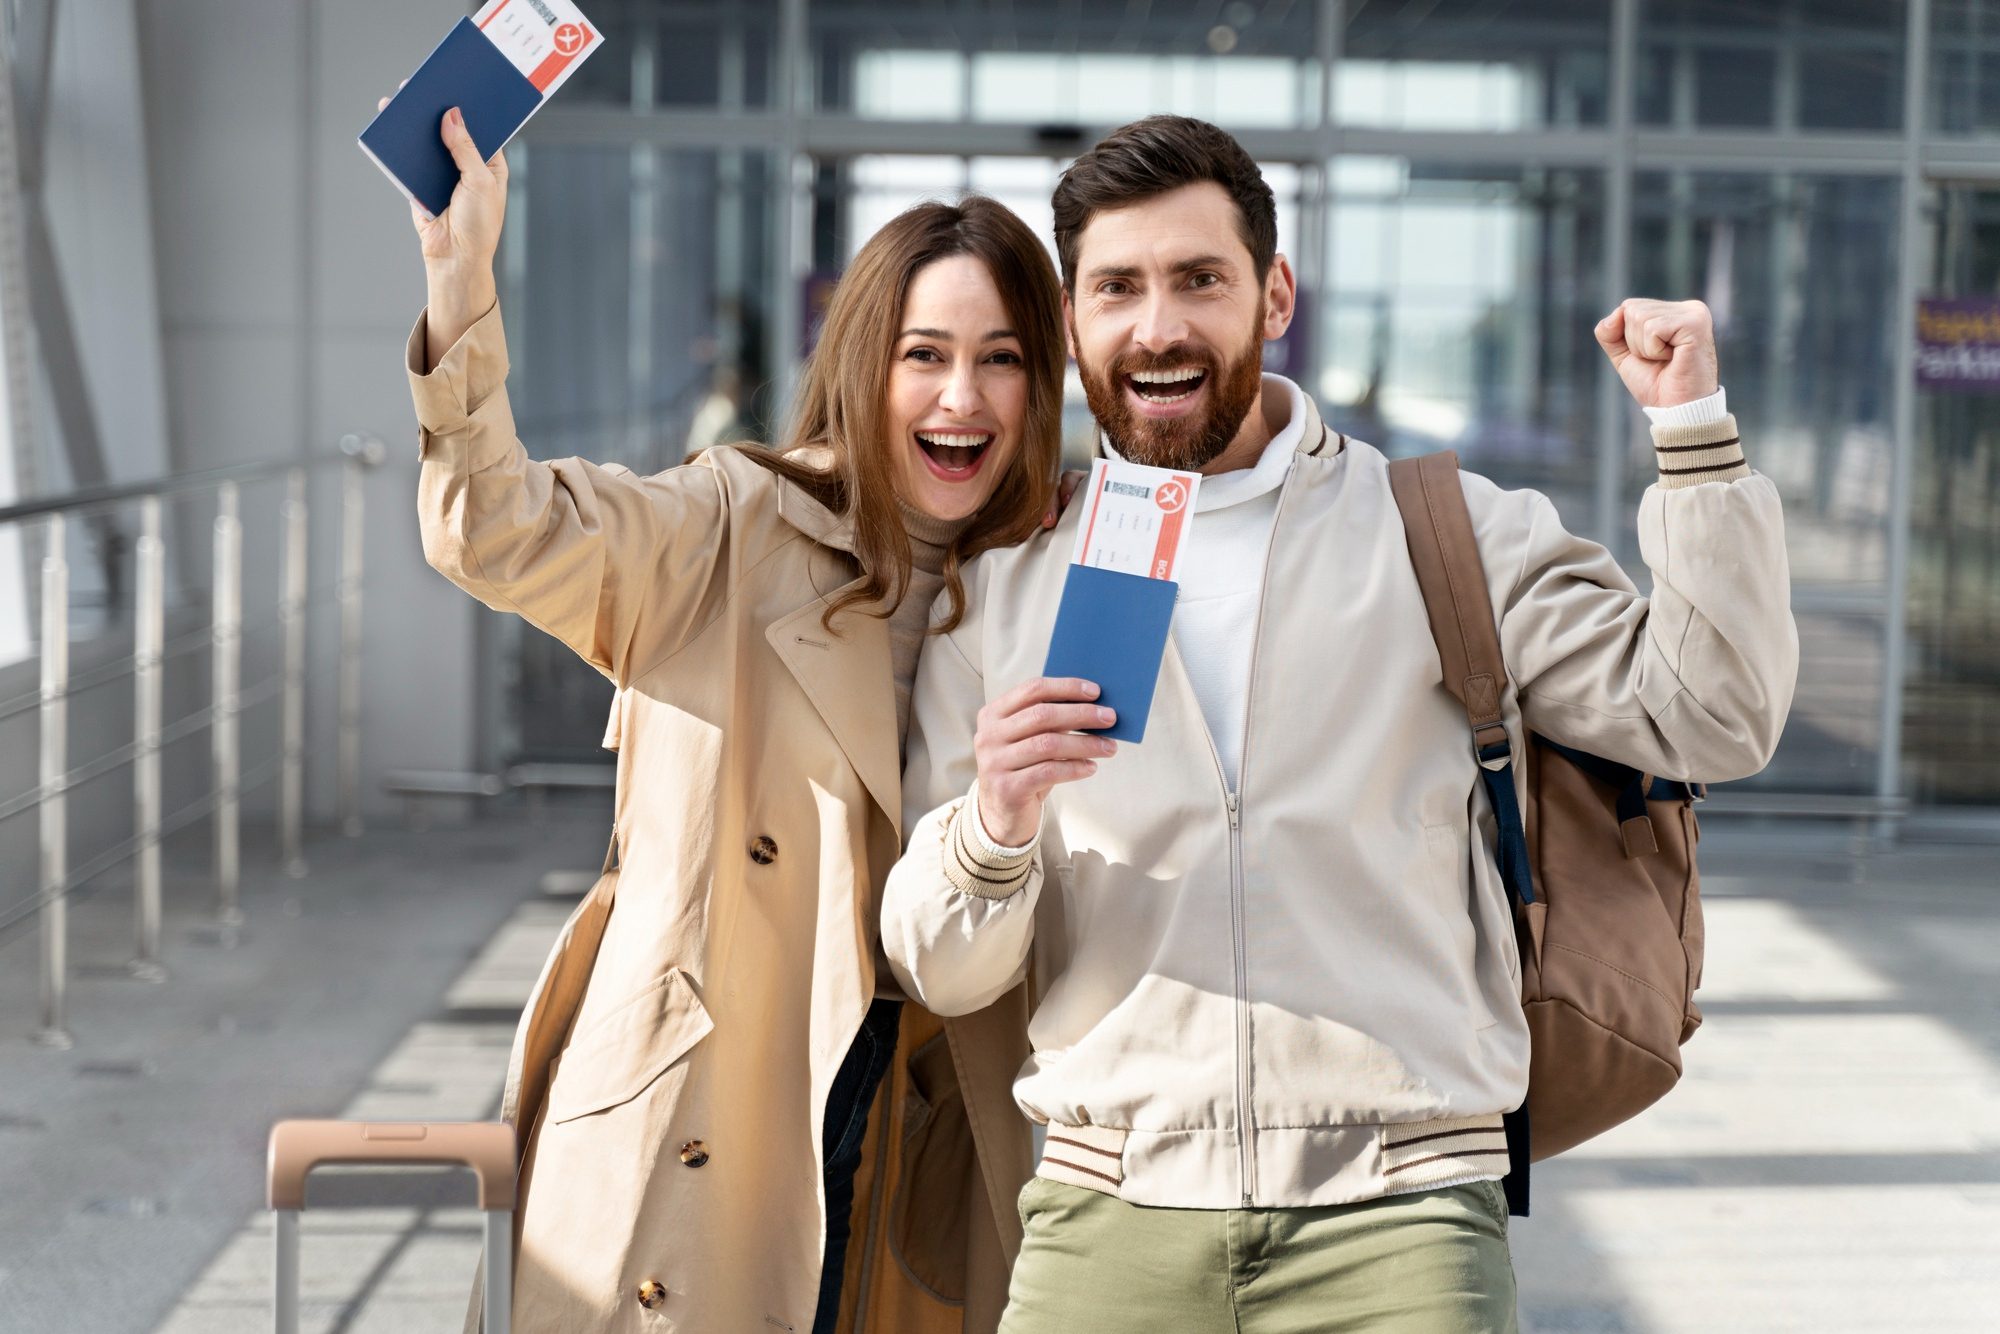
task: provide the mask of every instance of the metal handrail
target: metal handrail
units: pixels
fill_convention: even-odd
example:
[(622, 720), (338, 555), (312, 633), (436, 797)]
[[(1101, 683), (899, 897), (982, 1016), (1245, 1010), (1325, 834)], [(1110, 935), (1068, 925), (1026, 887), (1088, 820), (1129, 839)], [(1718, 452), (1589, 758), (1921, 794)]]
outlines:
[[(127, 484), (97, 486), (0, 508), (0, 524), (41, 520), (46, 541), (41, 567), (40, 688), (34, 695), (0, 704), (0, 722), (36, 706), (40, 715), (39, 783), (0, 804), (0, 821), (34, 808), (39, 814), (40, 865), (37, 894), (0, 912), (0, 932), (36, 914), (41, 935), (41, 1044), (67, 1048), (68, 909), (69, 894), (113, 867), (135, 858), (134, 899), (136, 949), (130, 972), (147, 981), (165, 981), (160, 961), (162, 839), (208, 814), (214, 816), (217, 914), (225, 929), (240, 924), (240, 797), (275, 776), (279, 781), (279, 845), (286, 874), (303, 876), (303, 771), (305, 752), (305, 620), (310, 606), (307, 471), (341, 463), (340, 570), (331, 592), (340, 612), (337, 743), (338, 807), (344, 832), (358, 834), (363, 469), (380, 462), (386, 452), (379, 441), (349, 435), (338, 452), (291, 461), (249, 463)], [(67, 519), (135, 502), (141, 506), (131, 655), (71, 677), (69, 670), (69, 573), (65, 539)], [(240, 678), (244, 630), (266, 623), (268, 613), (244, 620), (240, 484), (279, 477), (287, 482), (280, 513), (278, 622), (283, 642), (281, 670), (245, 690)], [(201, 630), (165, 641), (165, 548), (162, 539), (162, 499), (210, 490), (217, 495), (209, 624)], [(67, 863), (68, 792), (129, 762), (133, 771), (134, 833), (73, 870)], [(72, 769), (67, 761), (68, 701), (76, 694), (127, 676), (134, 680), (134, 739)], [(206, 728), (214, 782), (206, 794), (163, 819), (160, 765), (163, 747)], [(170, 723), (162, 722), (164, 663), (205, 643), (210, 647), (210, 703)], [(243, 710), (275, 697), (281, 700), (278, 753), (243, 771), (239, 722)]]
[(314, 468), (350, 461), (354, 457), (344, 450), (340, 453), (317, 454), (292, 461), (266, 461), (245, 463), (127, 483), (111, 483), (79, 488), (57, 495), (22, 501), (0, 508), (0, 524), (53, 515), (80, 515), (105, 511), (138, 500), (196, 493), (217, 488), (228, 482), (242, 483), (278, 478), (298, 468)]

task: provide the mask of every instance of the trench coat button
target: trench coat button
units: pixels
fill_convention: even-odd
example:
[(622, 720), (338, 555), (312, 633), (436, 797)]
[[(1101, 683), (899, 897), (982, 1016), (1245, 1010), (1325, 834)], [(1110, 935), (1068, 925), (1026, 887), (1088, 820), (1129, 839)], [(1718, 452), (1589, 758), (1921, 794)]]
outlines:
[(772, 839), (765, 835), (759, 835), (752, 841), (750, 855), (753, 861), (761, 865), (769, 865), (777, 859), (778, 847)]
[(691, 1168), (700, 1168), (709, 1161), (709, 1154), (703, 1141), (692, 1140), (685, 1143), (680, 1150), (680, 1161)]
[(665, 1303), (668, 1291), (657, 1280), (647, 1280), (638, 1286), (636, 1294), (639, 1304), (649, 1310), (657, 1309)]

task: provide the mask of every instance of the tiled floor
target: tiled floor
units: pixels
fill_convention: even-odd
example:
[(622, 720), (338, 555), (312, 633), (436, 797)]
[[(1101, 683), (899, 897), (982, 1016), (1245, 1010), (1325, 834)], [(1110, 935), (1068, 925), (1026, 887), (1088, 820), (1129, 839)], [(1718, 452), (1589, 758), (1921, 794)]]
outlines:
[[(1683, 1084), (1647, 1115), (1536, 1170), (1534, 1217), (1514, 1222), (1513, 1238), (1526, 1334), (1873, 1334), (2000, 1330), (2000, 879), (1995, 851), (1917, 847), (1860, 857), (1836, 831), (1732, 827), (1716, 821), (1705, 850), (1709, 953), (1702, 999), (1709, 1019), (1687, 1049)], [(69, 1080), (18, 1097), (5, 1078), (30, 1058), (0, 1051), (0, 1243), (20, 1213), (7, 1186), (32, 1165), (13, 1151), (29, 1142), (104, 1140), (106, 1107), (167, 1080), (222, 1033), (277, 1036), (336, 1054), (316, 1086), (266, 1100), (281, 1114), (329, 1114), (376, 1119), (461, 1119), (492, 1114), (512, 1024), (569, 905), (537, 893), (538, 868), (591, 858), (592, 824), (571, 831), (529, 836), (501, 826), (404, 840), (386, 859), (418, 855), (397, 902), (421, 883), (442, 894), (456, 852), (461, 875), (475, 847), (508, 866), (505, 894), (458, 902), (444, 920), (457, 944), (406, 956), (402, 989), (377, 1007), (375, 1059), (356, 1065), (339, 1017), (254, 1009), (254, 976), (218, 1018), (213, 999), (143, 1042), (88, 1044), (66, 1058)], [(107, 1303), (74, 1288), (64, 1309), (53, 1277), (13, 1267), (18, 1251), (1, 1250), (0, 1331), (154, 1329), (159, 1334), (248, 1334), (269, 1328), (270, 1225), (240, 1184), (255, 1179), (264, 1118), (238, 1118), (234, 1222), (195, 1250), (168, 1240), (186, 1210), (172, 1190), (141, 1185), (113, 1192), (76, 1174), (36, 1196), (85, 1254), (71, 1257), (71, 1275), (124, 1263), (157, 1288), (118, 1309), (155, 1312), (142, 1323), (106, 1322)], [(394, 1194), (401, 1207), (313, 1208), (305, 1214), (305, 1327), (320, 1334), (457, 1334), (480, 1245), (468, 1191), (431, 1177), (365, 1181), (319, 1173), (312, 1200), (359, 1205)], [(379, 922), (351, 921), (352, 975), (381, 979), (393, 960), (359, 946), (408, 925), (386, 910)], [(148, 1143), (170, 1150), (191, 1131), (165, 1123)], [(59, 1103), (81, 1088), (80, 1116), (63, 1121)], [(209, 1078), (254, 1082), (226, 1061)], [(314, 899), (303, 918), (338, 916)], [(48, 1310), (73, 1312), (74, 1322), (46, 1323)]]

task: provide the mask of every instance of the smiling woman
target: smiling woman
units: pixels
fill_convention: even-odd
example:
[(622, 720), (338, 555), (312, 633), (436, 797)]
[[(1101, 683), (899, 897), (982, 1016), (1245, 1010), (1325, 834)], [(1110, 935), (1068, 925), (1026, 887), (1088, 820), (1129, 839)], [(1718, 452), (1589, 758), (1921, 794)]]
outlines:
[(1063, 348), (1058, 291), (1045, 249), (1018, 217), (994, 200), (972, 195), (955, 205), (921, 204), (892, 219), (864, 245), (833, 294), (819, 343), (805, 370), (795, 424), (783, 453), (750, 456), (811, 492), (834, 511), (851, 513), (866, 582), (838, 598), (827, 614), (866, 602), (892, 608), (912, 582), (912, 529), (906, 511), (959, 528), (946, 541), (939, 573), (951, 601), (944, 628), (955, 626), (964, 600), (958, 569), (981, 551), (1025, 539), (1048, 506), (1058, 460)]
[[(992, 1333), (1021, 1231), (1010, 1201), (1031, 1170), (1030, 1138), (1007, 1090), (1027, 1055), (1025, 992), (948, 1022), (904, 1002), (879, 946), (879, 895), (900, 849), (901, 751), (911, 684), (939, 592), (954, 624), (964, 603), (961, 562), (1034, 531), (1055, 486), (1063, 357), (1059, 287), (1047, 254), (1022, 221), (990, 199), (923, 205), (892, 220), (860, 253), (833, 297), (785, 452), (724, 445), (651, 477), (581, 459), (533, 460), (516, 436), (492, 266), (507, 198), (505, 161), (481, 162), (455, 111), (442, 128), (462, 177), (445, 214), (419, 217), (431, 301), (406, 350), (422, 433), (419, 508), (427, 557), (466, 591), (551, 633), (615, 683), (616, 861), (564, 930), (516, 1040), (503, 1113), (520, 1132), (524, 1161), (513, 1296), (517, 1327), (609, 1332), (658, 1316), (677, 1329)], [(876, 1247), (846, 1263), (853, 1231), (888, 1240), (892, 1267)]]

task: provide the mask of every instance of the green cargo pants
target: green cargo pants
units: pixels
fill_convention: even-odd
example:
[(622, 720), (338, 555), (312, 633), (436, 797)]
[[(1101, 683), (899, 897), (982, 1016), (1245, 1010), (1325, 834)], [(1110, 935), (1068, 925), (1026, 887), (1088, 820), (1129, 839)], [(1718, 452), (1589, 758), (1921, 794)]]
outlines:
[(1192, 1210), (1135, 1206), (1104, 1194), (1036, 1177), (1019, 1197), (1025, 1233), (999, 1334), (1517, 1334), (1516, 1292), (1507, 1239), (1507, 1209), (1499, 1183), (1486, 1182), (1393, 1196), (1346, 1206), (1284, 1209)]

